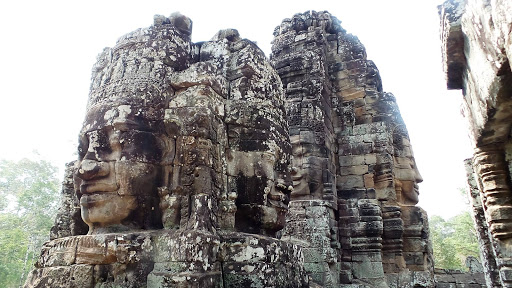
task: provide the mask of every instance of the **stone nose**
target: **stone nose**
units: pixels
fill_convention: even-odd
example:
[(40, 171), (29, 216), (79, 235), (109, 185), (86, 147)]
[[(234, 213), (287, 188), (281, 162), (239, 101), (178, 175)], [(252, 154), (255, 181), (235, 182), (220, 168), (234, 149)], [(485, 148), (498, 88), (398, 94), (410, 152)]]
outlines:
[(82, 160), (75, 174), (80, 178), (84, 180), (89, 180), (106, 176), (109, 174), (110, 170), (108, 162), (101, 162), (94, 160), (84, 159), (86, 160)]
[(416, 167), (415, 169), (415, 181), (416, 183), (420, 183), (423, 182), (423, 179), (418, 169)]

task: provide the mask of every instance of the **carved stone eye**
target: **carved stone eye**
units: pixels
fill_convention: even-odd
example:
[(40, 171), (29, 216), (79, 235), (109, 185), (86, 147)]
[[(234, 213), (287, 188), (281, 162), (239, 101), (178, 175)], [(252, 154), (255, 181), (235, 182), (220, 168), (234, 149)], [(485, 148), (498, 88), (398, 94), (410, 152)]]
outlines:
[(82, 135), (82, 136), (79, 137), (78, 149), (77, 150), (79, 159), (82, 160), (85, 156), (87, 152), (89, 144), (88, 138), (87, 137)]
[(149, 163), (154, 163), (158, 162), (162, 155), (162, 144), (160, 140), (154, 133), (146, 132), (147, 131), (130, 130), (122, 133), (119, 137), (119, 141), (121, 146), (121, 158), (142, 162)]

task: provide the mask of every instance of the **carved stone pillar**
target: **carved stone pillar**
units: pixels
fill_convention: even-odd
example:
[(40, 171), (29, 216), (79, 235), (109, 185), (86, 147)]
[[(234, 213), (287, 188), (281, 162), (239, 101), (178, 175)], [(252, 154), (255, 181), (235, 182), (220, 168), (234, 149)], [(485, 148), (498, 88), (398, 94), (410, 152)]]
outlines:
[(490, 287), (501, 287), (499, 272), (497, 268), (496, 257), (488, 229), (481, 198), (474, 172), (472, 164), (472, 159), (467, 159), (463, 162), (465, 163), (468, 191), (468, 198), (469, 198), (472, 211), (472, 216), (477, 234), (477, 238), (480, 246), (480, 256), (487, 286)]
[(474, 170), (478, 176), (478, 183), (486, 219), (493, 242), (497, 262), (503, 287), (512, 287), (512, 199), (509, 174), (504, 151), (501, 147), (481, 147), (476, 149), (473, 159)]
[(404, 258), (406, 262), (406, 267), (412, 271), (429, 271), (432, 267), (431, 259), (429, 259), (428, 223), (425, 211), (419, 207), (413, 206), (402, 206), (402, 218), (404, 222), (403, 247)]
[(356, 283), (359, 281), (372, 283), (376, 287), (387, 287), (383, 269), (381, 252), (382, 248), (382, 243), (383, 223), (381, 210), (377, 200), (373, 199), (339, 199), (339, 232), (342, 251), (341, 259), (343, 264), (341, 274), (341, 283)]
[(396, 200), (397, 197), (395, 189), (394, 178), (392, 170), (393, 162), (393, 156), (384, 151), (376, 157), (375, 174), (374, 180), (377, 198), (381, 201), (383, 224), (382, 247), (382, 253), (383, 267), (386, 274), (397, 273), (405, 269), (405, 263), (402, 252), (403, 248), (403, 244), (402, 235), (403, 237), (404, 224), (401, 218), (401, 209)]
[(392, 287), (406, 287), (411, 284), (415, 287), (434, 287), (433, 272), (434, 268), (432, 247), (430, 241), (430, 237), (427, 213), (422, 208), (415, 206), (401, 206), (401, 217), (403, 221), (403, 246), (402, 251), (405, 264), (405, 269), (400, 272), (397, 282), (397, 286), (389, 284)]
[(404, 269), (405, 269), (405, 263), (402, 252), (403, 248), (403, 242), (402, 238), (404, 230), (404, 224), (401, 218), (401, 210), (399, 206), (382, 206), (383, 229), (382, 254), (384, 271), (387, 273), (397, 273)]
[(509, 182), (508, 169), (503, 149), (492, 147), (490, 148), (477, 148), (473, 159), (473, 163), (476, 172), (479, 176), (481, 187), (482, 199), (487, 220), (489, 223), (489, 230), (494, 238), (502, 240), (512, 237), (512, 196)]

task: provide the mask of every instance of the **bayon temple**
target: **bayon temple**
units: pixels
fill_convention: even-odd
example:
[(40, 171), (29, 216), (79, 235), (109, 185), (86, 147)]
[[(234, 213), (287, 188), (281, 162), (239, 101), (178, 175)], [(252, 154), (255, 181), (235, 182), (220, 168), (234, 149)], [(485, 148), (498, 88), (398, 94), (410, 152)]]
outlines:
[(481, 246), (481, 269), (466, 273), (435, 269), (426, 211), (418, 207), (419, 183), (423, 180), (416, 164), (408, 132), (393, 94), (384, 91), (376, 64), (367, 59), (364, 45), (340, 26), (340, 21), (328, 12), (305, 11), (284, 20), (275, 28), (271, 54), (268, 59), (255, 43), (241, 37), (235, 29), (221, 30), (207, 42), (191, 42), (192, 20), (178, 13), (154, 17), (154, 25), (123, 35), (112, 48), (104, 48), (93, 67), (87, 110), (79, 138), (79, 159), (68, 164), (62, 188), (62, 202), (48, 241), (42, 248), (40, 256), (24, 287), (391, 287), (512, 287), (512, 222), (510, 117), (512, 113), (512, 76), (508, 60), (511, 55), (512, 4), (506, 1), (450, 0), (439, 6), (443, 55), (448, 89), (462, 89), (475, 152), (473, 159), (467, 159), (468, 185)]

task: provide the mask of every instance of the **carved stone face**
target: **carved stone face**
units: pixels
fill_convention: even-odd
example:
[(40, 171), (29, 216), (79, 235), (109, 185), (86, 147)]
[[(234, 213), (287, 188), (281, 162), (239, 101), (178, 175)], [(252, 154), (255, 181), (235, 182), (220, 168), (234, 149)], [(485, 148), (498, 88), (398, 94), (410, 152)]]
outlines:
[[(89, 227), (89, 234), (105, 233), (148, 228), (160, 226), (153, 219), (157, 219), (158, 207), (157, 187), (159, 183), (160, 167), (158, 163), (162, 155), (162, 144), (158, 134), (152, 132), (140, 130), (135, 121), (131, 120), (121, 113), (123, 110), (130, 109), (128, 105), (123, 105), (118, 107), (107, 110), (106, 115), (114, 115), (113, 121), (99, 121), (96, 113), (92, 111), (88, 114), (80, 137), (79, 150), (79, 164), (75, 173), (75, 183), (80, 202), (82, 218)], [(106, 109), (97, 109), (101, 112)]]
[(402, 136), (399, 145), (398, 153), (395, 153), (394, 162), (394, 168), (395, 186), (397, 190), (397, 195), (402, 195), (398, 197), (400, 204), (408, 206), (413, 206), (418, 203), (419, 199), (418, 200), (419, 190), (418, 183), (422, 183), (423, 179), (420, 174), (416, 164), (412, 148), (408, 139)]
[(322, 194), (323, 189), (322, 168), (324, 164), (321, 158), (315, 157), (311, 150), (313, 150), (312, 145), (307, 143), (302, 143), (299, 139), (299, 135), (290, 136), (292, 147), (292, 153), (293, 157), (291, 174), (293, 183), (293, 190), (291, 194), (292, 199), (303, 198), (310, 198), (316, 195), (317, 197)]
[(284, 227), (286, 214), (289, 200), (289, 192), (287, 188), (286, 181), (274, 170), (276, 157), (270, 153), (257, 151), (259, 152), (232, 152), (235, 157), (236, 164), (231, 166), (236, 172), (230, 174), (240, 175), (233, 179), (232, 185), (236, 187), (237, 195), (236, 202), (237, 208), (236, 215), (235, 228), (239, 231), (260, 234), (273, 235)]
[(307, 179), (307, 177), (309, 174), (309, 169), (303, 169), (303, 165), (304, 158), (302, 146), (300, 143), (297, 136), (293, 136), (289, 138), (297, 138), (292, 141), (292, 156), (293, 154), (292, 163), (292, 168), (291, 172), (293, 184), (293, 190), (291, 194), (292, 197), (296, 197), (304, 195), (311, 195)]
[(175, 152), (173, 147), (164, 147), (164, 130), (163, 123), (164, 111), (173, 92), (169, 85), (168, 77), (176, 70), (184, 69), (189, 64), (191, 47), (190, 36), (192, 25), (191, 20), (180, 14), (174, 14), (169, 18), (159, 16), (155, 17), (155, 25), (149, 28), (136, 30), (121, 37), (114, 48), (106, 48), (99, 56), (93, 72), (86, 117), (80, 136), (79, 165), (75, 174), (75, 188), (80, 199), (81, 212), (84, 222), (89, 225), (89, 234), (105, 233), (129, 230), (158, 228), (162, 226), (160, 215), (158, 191), (157, 187), (163, 185), (160, 175), (163, 153)]

